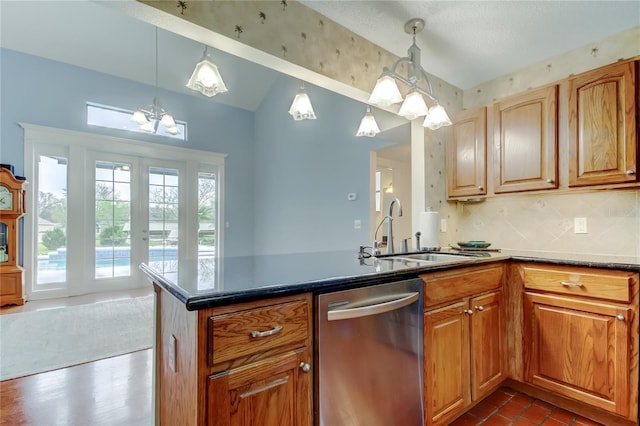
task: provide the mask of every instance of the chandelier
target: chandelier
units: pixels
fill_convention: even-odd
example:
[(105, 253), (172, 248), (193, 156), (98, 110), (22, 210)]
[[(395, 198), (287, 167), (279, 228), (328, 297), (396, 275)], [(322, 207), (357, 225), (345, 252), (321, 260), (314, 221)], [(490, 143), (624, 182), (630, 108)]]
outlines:
[[(166, 133), (176, 135), (180, 133), (176, 123), (172, 115), (167, 112), (162, 106), (158, 96), (155, 96), (151, 105), (145, 108), (140, 108), (135, 111), (131, 117), (131, 121), (139, 125), (140, 130), (150, 133), (156, 133), (159, 125), (163, 126)], [(155, 30), (155, 82), (156, 94), (158, 90), (158, 28), (156, 25)]]
[[(444, 126), (448, 126), (452, 124), (446, 112), (433, 94), (432, 86), (428, 79), (427, 74), (421, 65), (420, 56), (421, 51), (416, 44), (416, 34), (424, 29), (425, 21), (417, 17), (408, 21), (404, 27), (405, 32), (413, 36), (413, 42), (408, 51), (408, 55), (397, 60), (391, 68), (385, 67), (370, 96), (369, 103), (377, 106), (386, 107), (403, 101), (398, 114), (410, 120), (425, 116), (423, 126), (434, 130)], [(397, 80), (410, 88), (404, 101), (397, 84)], [(407, 76), (400, 75), (397, 70), (400, 64), (407, 64)], [(427, 97), (432, 105), (428, 107), (423, 97)]]

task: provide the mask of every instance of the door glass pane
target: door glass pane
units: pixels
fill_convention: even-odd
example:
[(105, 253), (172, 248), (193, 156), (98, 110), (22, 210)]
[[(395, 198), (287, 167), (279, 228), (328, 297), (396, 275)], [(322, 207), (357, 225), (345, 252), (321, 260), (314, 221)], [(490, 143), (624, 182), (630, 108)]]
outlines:
[(127, 276), (131, 275), (130, 231), (131, 209), (131, 164), (105, 161), (96, 161), (95, 169), (95, 278), (109, 278)]
[(38, 181), (37, 232), (38, 255), (37, 284), (48, 284), (65, 282), (67, 278), (67, 232), (67, 158), (41, 155), (38, 158)]
[(198, 176), (198, 261), (200, 282), (197, 288), (204, 289), (202, 282), (207, 287), (215, 288), (215, 272), (216, 264), (215, 259), (217, 234), (216, 236), (217, 214), (217, 177), (215, 173), (207, 172), (200, 172)]
[(149, 266), (161, 273), (173, 272), (177, 271), (178, 248), (179, 236), (178, 231), (179, 209), (178, 170), (169, 168), (149, 167)]

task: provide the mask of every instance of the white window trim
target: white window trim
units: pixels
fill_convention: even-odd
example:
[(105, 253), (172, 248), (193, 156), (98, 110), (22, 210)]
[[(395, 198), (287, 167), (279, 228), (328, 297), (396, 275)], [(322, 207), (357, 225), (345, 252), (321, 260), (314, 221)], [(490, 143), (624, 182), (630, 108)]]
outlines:
[[(37, 159), (38, 147), (44, 145), (61, 148), (68, 147), (70, 151), (78, 149), (109, 153), (124, 153), (130, 155), (169, 161), (181, 161), (186, 162), (188, 168), (198, 170), (201, 164), (208, 164), (216, 167), (218, 172), (218, 212), (216, 228), (217, 232), (217, 247), (218, 259), (224, 259), (224, 167), (226, 154), (147, 142), (131, 139), (43, 126), (20, 122), (18, 123), (24, 130), (24, 175), (34, 180), (37, 172)], [(24, 217), (23, 265), (25, 269), (25, 286), (28, 298), (32, 293), (35, 287), (33, 270), (37, 267), (37, 246), (34, 242), (37, 231), (36, 219), (32, 207), (37, 205), (38, 197), (34, 189), (37, 185), (32, 185), (30, 191), (28, 185), (26, 195), (27, 211)], [(217, 274), (222, 274), (222, 262)], [(56, 290), (51, 291), (51, 297), (55, 297)]]

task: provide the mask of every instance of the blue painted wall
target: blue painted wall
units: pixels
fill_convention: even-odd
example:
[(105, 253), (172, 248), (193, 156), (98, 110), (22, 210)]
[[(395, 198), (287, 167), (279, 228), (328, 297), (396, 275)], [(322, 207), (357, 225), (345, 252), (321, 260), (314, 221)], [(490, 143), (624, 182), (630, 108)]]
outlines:
[[(363, 104), (321, 88), (307, 84), (305, 88), (311, 100), (317, 119), (294, 121), (288, 113), (291, 103), (299, 89), (300, 81), (281, 75), (256, 112), (255, 216), (256, 254), (326, 251), (348, 249), (356, 251), (359, 245), (367, 244), (369, 237), (369, 199), (370, 151), (390, 145), (389, 141), (376, 138), (356, 137), (355, 133), (366, 108)], [(347, 201), (347, 193), (357, 193), (355, 201)], [(361, 220), (361, 229), (354, 229), (355, 219)]]
[[(0, 162), (13, 164), (17, 175), (24, 173), (23, 134), (19, 122), (121, 137), (228, 154), (225, 164), (225, 220), (231, 225), (225, 231), (225, 254), (229, 256), (343, 249), (355, 249), (368, 240), (369, 178), (369, 150), (389, 145), (388, 141), (353, 136), (364, 112), (364, 105), (318, 87), (307, 85), (318, 120), (294, 121), (287, 112), (299, 86), (299, 81), (283, 76), (276, 82), (256, 113), (219, 104), (209, 99), (160, 90), (158, 95), (175, 117), (188, 122), (188, 142), (182, 142), (166, 138), (86, 126), (86, 101), (132, 109), (151, 101), (156, 92), (154, 87), (89, 70), (5, 49), (0, 50)], [(352, 223), (356, 218), (362, 221), (361, 230), (355, 230)], [(357, 201), (347, 201), (348, 192), (358, 193)]]

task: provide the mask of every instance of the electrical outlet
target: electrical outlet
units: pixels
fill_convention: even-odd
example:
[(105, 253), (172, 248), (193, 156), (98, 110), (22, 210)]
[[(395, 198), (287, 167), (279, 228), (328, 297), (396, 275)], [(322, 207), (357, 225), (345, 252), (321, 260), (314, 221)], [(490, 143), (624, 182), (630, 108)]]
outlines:
[(442, 233), (446, 233), (447, 231), (447, 219), (441, 219), (440, 222), (440, 232)]
[(574, 233), (579, 234), (586, 234), (587, 232), (587, 218), (583, 217), (578, 217), (574, 218)]
[(174, 372), (176, 372), (176, 360), (177, 344), (177, 340), (174, 335), (171, 335), (170, 338), (168, 348), (168, 357), (169, 368)]

